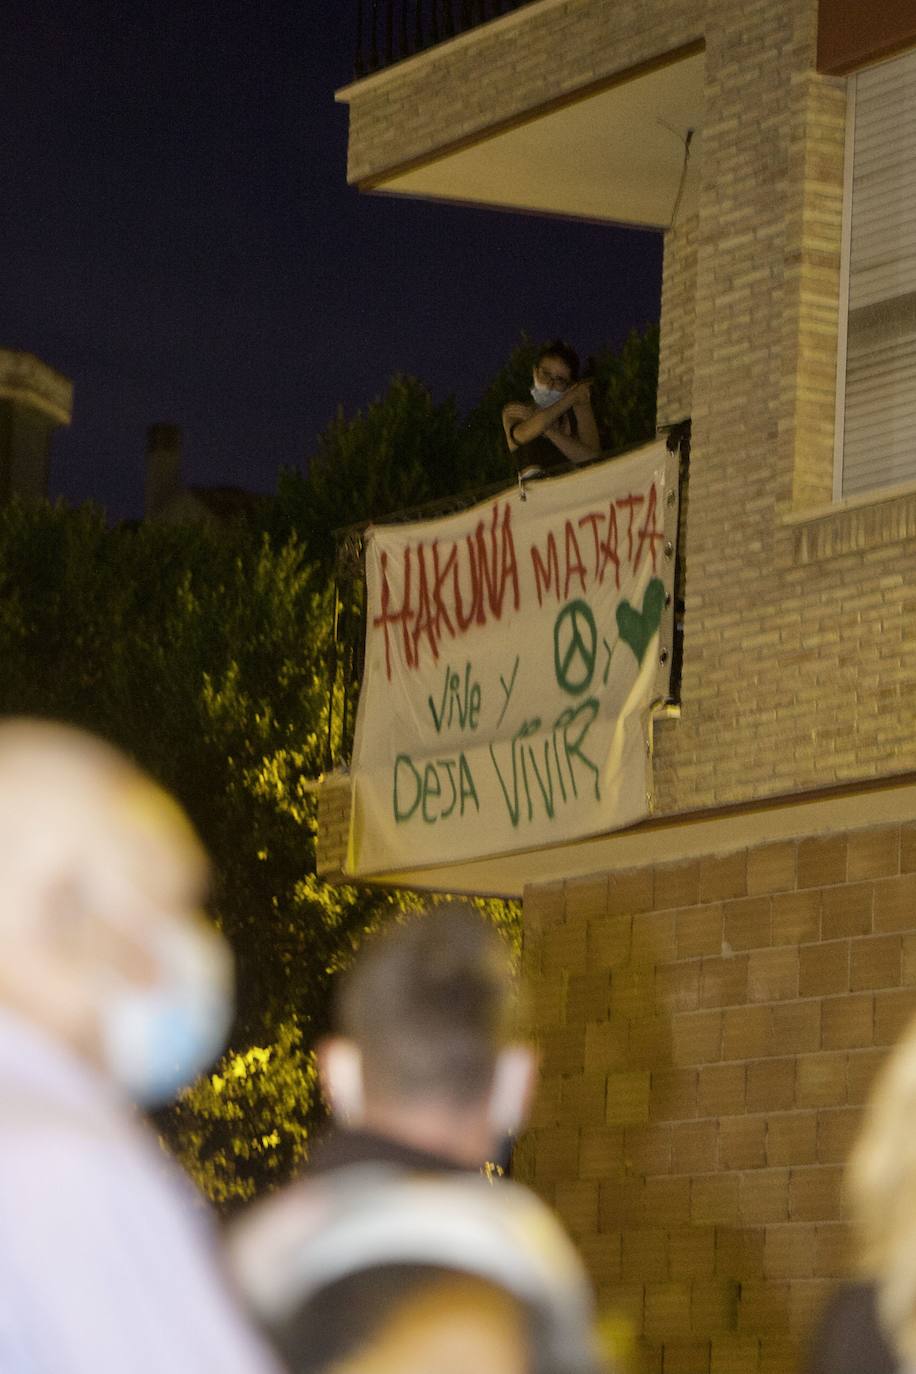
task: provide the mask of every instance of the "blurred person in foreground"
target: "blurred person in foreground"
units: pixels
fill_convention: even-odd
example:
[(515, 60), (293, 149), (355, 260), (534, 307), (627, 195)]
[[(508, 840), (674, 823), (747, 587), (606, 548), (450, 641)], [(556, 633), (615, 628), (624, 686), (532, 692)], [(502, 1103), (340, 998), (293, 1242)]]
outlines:
[(49, 723), (10, 721), (0, 724), (0, 1368), (22, 1374), (266, 1374), (277, 1365), (237, 1313), (216, 1266), (200, 1200), (133, 1107), (163, 1104), (221, 1051), (231, 1017), (232, 962), (221, 938), (199, 912), (208, 868), (200, 845), (179, 807), (113, 749), (78, 731)]
[(910, 1022), (877, 1076), (846, 1170), (846, 1193), (853, 1221), (859, 1277), (840, 1286), (826, 1308), (812, 1343), (806, 1374), (899, 1374), (916, 1369), (916, 1018)]
[(490, 925), (471, 907), (453, 904), (418, 914), (368, 940), (337, 988), (334, 1034), (318, 1045), (319, 1073), (336, 1125), (315, 1151), (306, 1177), (241, 1220), (230, 1248), (237, 1279), (295, 1374), (341, 1371), (360, 1374), (591, 1374), (601, 1367), (595, 1352), (590, 1291), (579, 1260), (559, 1225), (531, 1192), (510, 1182), (488, 1183), (480, 1171), (523, 1126), (537, 1070), (532, 1046), (514, 1040), (515, 989), (505, 945)]
[(507, 1142), (519, 1132), (526, 1119), (536, 1079), (536, 1056), (531, 1045), (515, 1039), (516, 987), (505, 943), (492, 926), (470, 905), (450, 903), (413, 916), (368, 938), (350, 969), (337, 982), (333, 1007), (333, 1033), (317, 1044), (318, 1074), (336, 1126), (316, 1146), (311, 1162), (312, 1173), (364, 1162), (381, 1162), (417, 1171), (478, 1170), (487, 1162), (507, 1154)]

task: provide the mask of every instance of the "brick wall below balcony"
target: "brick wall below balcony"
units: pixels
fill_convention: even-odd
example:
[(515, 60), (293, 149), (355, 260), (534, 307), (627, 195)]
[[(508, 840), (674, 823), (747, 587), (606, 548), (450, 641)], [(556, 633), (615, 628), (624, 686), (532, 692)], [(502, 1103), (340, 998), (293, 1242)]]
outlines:
[(532, 1128), (519, 1147), (515, 1170), (557, 1208), (585, 1255), (602, 1300), (631, 1316), (642, 1341), (646, 1374), (790, 1373), (828, 1290), (849, 1266), (850, 1238), (840, 1199), (842, 1168), (873, 1075), (916, 1004), (916, 825), (910, 823), (761, 845), (733, 853), (528, 889), (525, 898), (525, 964), (533, 989), (532, 1020), (543, 1055), (542, 1085)]

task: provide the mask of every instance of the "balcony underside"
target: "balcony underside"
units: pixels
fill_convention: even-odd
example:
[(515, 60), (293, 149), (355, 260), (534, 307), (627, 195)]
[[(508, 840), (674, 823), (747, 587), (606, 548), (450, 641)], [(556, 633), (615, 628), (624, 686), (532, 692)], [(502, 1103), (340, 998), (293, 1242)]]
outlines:
[(573, 879), (616, 868), (636, 866), (642, 859), (648, 836), (654, 832), (655, 822), (645, 822), (628, 830), (584, 838), (579, 841), (456, 863), (381, 873), (360, 880), (378, 885), (424, 891), (510, 898), (521, 898), (526, 886)]
[[(893, 823), (916, 816), (916, 778), (909, 773), (896, 778), (832, 788), (648, 820), (629, 829), (565, 844), (453, 865), (380, 874), (361, 881), (426, 891), (519, 898), (527, 887), (660, 864), (691, 861), (713, 854), (722, 855), (752, 846)], [(333, 881), (343, 877), (326, 863), (323, 875)]]
[[(408, 164), (379, 171), (358, 183), (363, 190), (617, 223), (666, 229), (671, 222), (683, 176), (679, 214), (686, 214), (695, 200), (702, 124), (704, 53), (692, 52), (553, 102), (502, 125), (414, 159)], [(685, 141), (690, 130), (693, 136), (685, 175)]]

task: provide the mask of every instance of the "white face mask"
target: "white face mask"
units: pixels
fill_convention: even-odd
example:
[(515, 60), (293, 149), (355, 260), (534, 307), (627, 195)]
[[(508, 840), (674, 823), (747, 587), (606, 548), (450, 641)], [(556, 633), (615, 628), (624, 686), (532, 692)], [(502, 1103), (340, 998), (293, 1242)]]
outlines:
[(530, 388), (530, 393), (536, 405), (540, 408), (544, 408), (560, 400), (566, 392), (560, 390), (542, 387), (536, 383)]
[(217, 1058), (225, 1043), (233, 1013), (231, 957), (220, 937), (171, 923), (156, 930), (151, 941), (152, 951), (160, 966), (158, 979), (148, 987), (139, 987), (119, 978), (108, 981), (103, 993), (101, 1020), (101, 1046), (104, 1063), (111, 1077), (139, 1104), (152, 1107), (165, 1104)]

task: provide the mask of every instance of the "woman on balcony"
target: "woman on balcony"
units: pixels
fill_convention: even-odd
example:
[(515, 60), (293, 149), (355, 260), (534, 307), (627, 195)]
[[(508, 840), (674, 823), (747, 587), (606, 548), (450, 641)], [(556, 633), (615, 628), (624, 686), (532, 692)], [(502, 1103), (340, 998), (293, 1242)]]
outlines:
[(600, 442), (590, 397), (591, 379), (579, 379), (579, 359), (575, 351), (559, 339), (542, 347), (534, 363), (531, 393), (533, 404), (517, 402), (506, 404), (502, 413), (504, 431), (520, 477), (536, 476), (546, 472), (569, 470), (570, 466), (596, 458), (600, 451)]

